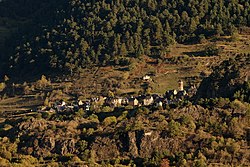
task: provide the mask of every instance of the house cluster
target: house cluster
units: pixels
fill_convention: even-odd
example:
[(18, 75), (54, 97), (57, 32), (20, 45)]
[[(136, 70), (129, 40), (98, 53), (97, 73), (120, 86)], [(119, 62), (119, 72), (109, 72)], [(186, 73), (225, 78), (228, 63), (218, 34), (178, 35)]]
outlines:
[(183, 100), (188, 99), (193, 96), (196, 92), (197, 90), (195, 86), (193, 86), (186, 90), (184, 90), (184, 85), (182, 80), (179, 80), (178, 83), (178, 90), (169, 90), (163, 95), (155, 94), (149, 95), (140, 95), (136, 97), (130, 96), (132, 97), (109, 97), (105, 99), (105, 101), (104, 105), (115, 107), (130, 105), (131, 106), (150, 106), (161, 107), (165, 105), (173, 104), (178, 103), (178, 102)]
[(98, 97), (89, 99), (85, 101), (79, 100), (70, 104), (67, 104), (63, 101), (62, 101), (58, 103), (54, 103), (51, 108), (43, 108), (42, 111), (54, 112), (58, 112), (68, 110), (77, 110), (81, 108), (85, 110), (85, 111), (89, 111), (91, 107), (102, 106), (118, 107), (125, 106), (131, 106), (135, 107), (144, 106), (165, 107), (164, 106), (177, 103), (192, 96), (196, 92), (196, 88), (192, 86), (189, 90), (184, 90), (183, 83), (183, 81), (179, 80), (179, 86), (178, 90), (169, 90), (163, 95), (155, 94), (141, 95), (134, 97), (135, 96), (125, 97)]

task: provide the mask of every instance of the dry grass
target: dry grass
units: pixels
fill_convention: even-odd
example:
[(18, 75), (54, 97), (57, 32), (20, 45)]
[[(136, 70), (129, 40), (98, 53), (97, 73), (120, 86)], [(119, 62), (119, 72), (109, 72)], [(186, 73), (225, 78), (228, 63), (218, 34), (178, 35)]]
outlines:
[(4, 99), (0, 101), (0, 112), (13, 111), (25, 111), (36, 108), (36, 106), (42, 105), (43, 103), (43, 101), (36, 99), (33, 97), (18, 96), (16, 97)]

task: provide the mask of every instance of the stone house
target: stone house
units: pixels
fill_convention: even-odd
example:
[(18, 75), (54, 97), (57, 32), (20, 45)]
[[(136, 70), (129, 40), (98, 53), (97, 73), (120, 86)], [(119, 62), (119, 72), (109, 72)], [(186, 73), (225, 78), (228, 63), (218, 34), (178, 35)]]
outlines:
[(154, 102), (154, 98), (152, 96), (148, 95), (147, 96), (143, 96), (142, 99), (142, 105), (147, 106), (152, 105)]
[(175, 90), (170, 90), (166, 91), (165, 96), (166, 97), (169, 99), (171, 99), (175, 97), (178, 93), (178, 91), (174, 89)]
[(163, 107), (163, 104), (164, 98), (158, 98), (154, 100), (154, 106), (157, 107)]
[(176, 96), (178, 100), (179, 99), (182, 99), (187, 97), (187, 93), (184, 89), (183, 91), (179, 91)]
[(128, 99), (128, 104), (131, 106), (138, 106), (139, 105), (139, 101), (135, 98), (133, 97)]
[(113, 98), (111, 101), (112, 105), (116, 107), (119, 106), (121, 106), (122, 102), (123, 99), (120, 97), (116, 97), (118, 98)]
[(112, 107), (116, 107), (121, 105), (122, 103), (122, 98), (118, 97), (108, 97), (110, 98), (106, 98), (105, 101), (105, 105), (111, 106)]
[(125, 97), (125, 98), (122, 99), (122, 103), (120, 103), (124, 106), (128, 105), (129, 103), (129, 99)]
[(151, 81), (152, 80), (150, 76), (146, 75), (142, 78), (144, 81)]

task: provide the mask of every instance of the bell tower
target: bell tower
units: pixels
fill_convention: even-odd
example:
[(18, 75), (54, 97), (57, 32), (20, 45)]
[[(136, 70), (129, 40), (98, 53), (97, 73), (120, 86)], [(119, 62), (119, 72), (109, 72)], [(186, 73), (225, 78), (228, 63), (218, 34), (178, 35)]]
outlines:
[(182, 80), (179, 80), (178, 83), (178, 89), (179, 91), (183, 91), (184, 89), (184, 85)]

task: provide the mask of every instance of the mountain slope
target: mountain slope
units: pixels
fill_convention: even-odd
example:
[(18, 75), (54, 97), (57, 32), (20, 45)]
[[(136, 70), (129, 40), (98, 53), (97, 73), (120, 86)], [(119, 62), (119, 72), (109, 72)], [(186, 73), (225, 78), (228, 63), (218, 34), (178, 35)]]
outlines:
[(238, 55), (233, 59), (226, 60), (222, 62), (219, 66), (214, 67), (212, 74), (208, 77), (203, 80), (201, 84), (197, 93), (197, 97), (204, 98), (213, 98), (218, 97), (231, 98), (239, 98), (248, 102), (249, 102), (250, 90), (248, 78), (250, 75), (249, 70), (250, 72), (250, 55), (248, 54), (241, 54), (239, 55)]
[(44, 26), (54, 26), (55, 22), (54, 12), (66, 2), (63, 0), (56, 0), (58, 1), (52, 0), (51, 1), (45, 0), (36, 1), (26, 0), (7, 0), (0, 2), (0, 50), (1, 50), (0, 55), (0, 64), (2, 67), (0, 70), (0, 74), (6, 74), (7, 68), (9, 64), (9, 57), (15, 53), (15, 49), (18, 45), (22, 45), (26, 41), (32, 36), (34, 36), (34, 34), (38, 34), (42, 31)]
[(37, 32), (33, 37), (25, 37), (21, 44), (16, 48), (16, 52), (11, 56), (9, 67), (16, 70), (24, 69), (27, 71), (48, 71), (48, 69), (62, 69), (72, 71), (91, 65), (102, 65), (119, 64), (124, 65), (128, 64), (131, 57), (139, 57), (144, 54), (156, 58), (164, 58), (168, 51), (167, 47), (176, 40), (178, 42), (187, 42), (201, 40), (212, 35), (233, 34), (238, 26), (249, 26), (250, 22), (250, 10), (248, 0), (224, 2), (218, 0), (214, 1), (206, 0), (200, 1), (196, 0), (192, 1), (154, 1), (150, 0), (146, 1), (132, 1), (128, 0), (112, 1), (90, 1), (70, 0), (61, 8), (54, 10), (55, 20), (56, 24), (54, 26), (48, 25), (44, 27), (42, 32)]

